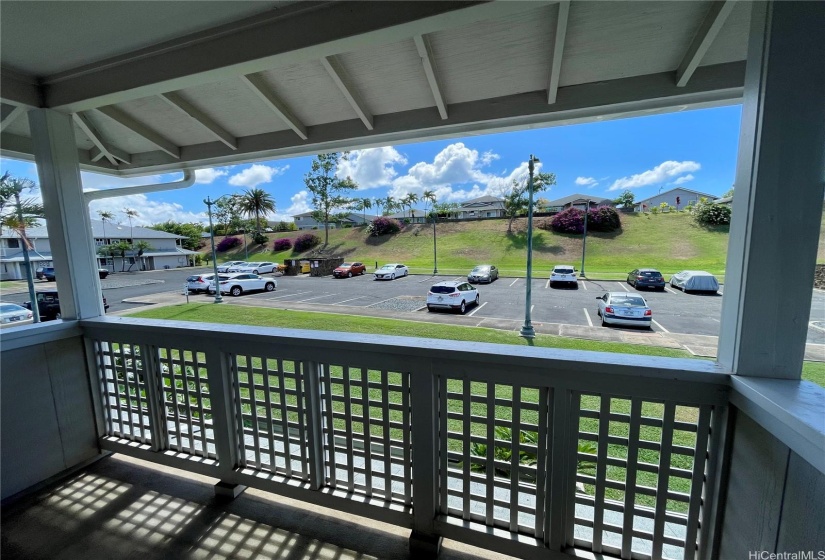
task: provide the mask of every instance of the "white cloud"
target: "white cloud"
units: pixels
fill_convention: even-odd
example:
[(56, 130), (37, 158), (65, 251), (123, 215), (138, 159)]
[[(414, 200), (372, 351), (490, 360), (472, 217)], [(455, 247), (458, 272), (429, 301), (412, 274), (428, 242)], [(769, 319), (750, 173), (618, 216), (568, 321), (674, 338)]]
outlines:
[(579, 186), (585, 186), (589, 188), (592, 188), (598, 185), (598, 181), (592, 177), (580, 177), (576, 177), (575, 184)]
[(615, 181), (607, 191), (614, 191), (624, 189), (629, 189), (647, 186), (666, 182), (679, 176), (691, 172), (698, 171), (701, 167), (700, 163), (693, 161), (665, 161), (654, 168), (628, 177), (623, 177)]
[(282, 174), (289, 169), (289, 165), (282, 167), (276, 167), (259, 164), (253, 164), (253, 165), (237, 174), (231, 176), (228, 182), (230, 185), (251, 188), (257, 187), (258, 185), (271, 182), (274, 177)]
[(300, 214), (312, 210), (308, 202), (309, 192), (304, 190), (297, 193), (290, 198), (291, 204), (289, 208), (282, 213), (276, 213), (271, 216), (272, 221), (278, 222), (283, 221), (292, 224), (294, 215)]
[(198, 184), (212, 184), (217, 178), (228, 175), (228, 170), (217, 168), (208, 168), (206, 169), (199, 169), (195, 171), (195, 182)]
[(482, 166), (486, 166), (490, 165), (494, 161), (500, 159), (500, 155), (496, 154), (489, 150), (482, 154), (481, 162)]
[(138, 216), (132, 219), (132, 225), (146, 226), (171, 220), (179, 222), (195, 222), (206, 223), (208, 219), (205, 211), (197, 213), (185, 210), (181, 204), (150, 200), (146, 195), (142, 194), (94, 200), (89, 204), (90, 216), (94, 219), (99, 219), (98, 211), (109, 211), (115, 214), (114, 223), (128, 224), (128, 220), (123, 211), (125, 207), (138, 211)]
[(346, 160), (339, 161), (337, 173), (339, 177), (350, 177), (356, 182), (361, 190), (388, 186), (398, 173), (395, 169), (396, 164), (405, 165), (408, 160), (393, 147), (383, 147), (352, 151)]
[(690, 174), (677, 178), (674, 182), (675, 185), (680, 185), (690, 181), (694, 179), (694, 175)]

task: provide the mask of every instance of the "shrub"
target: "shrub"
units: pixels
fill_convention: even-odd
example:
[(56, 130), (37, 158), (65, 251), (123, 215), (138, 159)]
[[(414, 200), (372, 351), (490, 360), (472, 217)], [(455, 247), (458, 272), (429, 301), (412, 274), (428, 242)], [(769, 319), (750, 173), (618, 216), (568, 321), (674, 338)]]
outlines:
[(268, 237), (261, 232), (253, 232), (252, 239), (253, 243), (257, 245), (265, 245), (268, 241)]
[(659, 213), (659, 208), (658, 206), (654, 206), (650, 208), (650, 213), (655, 215)]
[(241, 239), (234, 237), (226, 237), (221, 240), (217, 246), (216, 250), (219, 252), (224, 252), (236, 247), (242, 245)]
[(731, 218), (731, 210), (730, 206), (711, 203), (703, 199), (693, 208), (693, 216), (697, 223), (704, 225), (726, 225), (730, 224)]
[(398, 220), (386, 217), (378, 217), (370, 223), (367, 229), (367, 233), (372, 236), (378, 236), (396, 233), (400, 231), (402, 227)]
[(295, 240), (293, 248), (293, 251), (297, 253), (303, 252), (312, 248), (316, 246), (321, 243), (321, 239), (316, 235), (309, 233), (298, 236)]
[(282, 238), (280, 239), (276, 239), (273, 244), (273, 252), (280, 252), (291, 249), (293, 246), (291, 239), (287, 238)]
[[(588, 210), (587, 217), (589, 231), (608, 232), (615, 231), (621, 227), (621, 222), (618, 212), (613, 208), (609, 206), (602, 206)], [(570, 233), (579, 234), (584, 232), (584, 211), (577, 208), (569, 208), (557, 214), (551, 219), (550, 226), (552, 230), (561, 233)]]

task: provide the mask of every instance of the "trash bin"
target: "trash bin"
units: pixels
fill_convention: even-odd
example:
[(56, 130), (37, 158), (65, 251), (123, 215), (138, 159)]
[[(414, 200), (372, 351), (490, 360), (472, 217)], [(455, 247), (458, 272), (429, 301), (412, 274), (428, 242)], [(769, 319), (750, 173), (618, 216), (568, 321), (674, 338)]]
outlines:
[(301, 266), (300, 271), (302, 274), (306, 273), (310, 273), (311, 269), (310, 261), (302, 261), (301, 260), (300, 265)]

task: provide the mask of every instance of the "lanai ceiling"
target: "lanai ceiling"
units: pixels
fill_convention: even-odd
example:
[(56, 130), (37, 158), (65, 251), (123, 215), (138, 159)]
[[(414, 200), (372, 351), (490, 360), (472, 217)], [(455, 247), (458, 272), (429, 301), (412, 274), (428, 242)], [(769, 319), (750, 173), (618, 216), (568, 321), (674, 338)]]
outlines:
[(741, 99), (750, 15), (749, 1), (472, 2), (229, 2), (192, 0), (172, 2), (7, 1), (0, 3), (0, 88), (2, 127), (0, 149), (4, 155), (32, 159), (32, 143), (25, 110), (32, 107), (47, 107), (73, 114), (81, 167), (126, 176), (454, 136), (571, 123), (735, 103)]

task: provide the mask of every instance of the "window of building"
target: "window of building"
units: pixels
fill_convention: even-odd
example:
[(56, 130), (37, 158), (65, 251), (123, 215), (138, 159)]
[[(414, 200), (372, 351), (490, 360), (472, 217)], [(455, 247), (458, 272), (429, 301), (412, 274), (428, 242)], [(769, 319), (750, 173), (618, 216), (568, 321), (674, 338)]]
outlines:
[(8, 248), (12, 248), (15, 249), (20, 247), (20, 244), (18, 239), (14, 238), (10, 238), (7, 240), (8, 244)]

